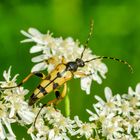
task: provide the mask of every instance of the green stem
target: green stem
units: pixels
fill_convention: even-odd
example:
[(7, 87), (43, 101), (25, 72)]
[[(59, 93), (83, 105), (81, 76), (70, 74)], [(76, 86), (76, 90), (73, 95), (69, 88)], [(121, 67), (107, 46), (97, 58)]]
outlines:
[(69, 92), (69, 88), (67, 88), (67, 94), (65, 98), (65, 112), (67, 117), (70, 116), (70, 105)]

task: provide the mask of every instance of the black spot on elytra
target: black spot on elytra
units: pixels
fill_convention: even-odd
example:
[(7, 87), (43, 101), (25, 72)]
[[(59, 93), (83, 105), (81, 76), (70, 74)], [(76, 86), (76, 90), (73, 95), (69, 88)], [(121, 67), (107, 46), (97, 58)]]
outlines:
[(29, 106), (31, 106), (38, 100), (37, 96), (33, 93), (30, 97), (29, 101), (28, 105), (29, 103)]
[(53, 89), (55, 89), (60, 85), (58, 83), (53, 83)]
[(35, 75), (42, 78), (43, 76), (43, 74), (39, 72), (34, 72)]
[(57, 74), (57, 77), (62, 77), (62, 76), (59, 71)]
[(60, 97), (60, 93), (61, 92), (57, 91), (55, 93), (56, 98), (59, 98)]
[(43, 95), (46, 95), (48, 93), (44, 90), (46, 89), (40, 85), (37, 87), (39, 89), (42, 94), (43, 92)]

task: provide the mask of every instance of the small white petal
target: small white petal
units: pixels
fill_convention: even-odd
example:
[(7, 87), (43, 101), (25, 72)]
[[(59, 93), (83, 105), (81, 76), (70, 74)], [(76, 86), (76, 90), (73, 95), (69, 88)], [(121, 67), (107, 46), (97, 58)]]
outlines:
[(108, 87), (106, 87), (104, 93), (105, 91), (105, 96), (107, 101), (109, 101), (110, 100), (112, 96), (112, 92), (110, 88)]
[(98, 115), (100, 115), (100, 109), (97, 108), (96, 105), (93, 104), (93, 107)]
[(6, 133), (3, 126), (2, 125), (1, 118), (0, 120), (0, 139), (3, 140), (6, 138)]
[(138, 85), (137, 83), (136, 90), (136, 94), (137, 92), (140, 96), (140, 82)]
[(79, 127), (83, 126), (82, 125), (82, 121), (80, 121), (78, 116), (74, 116), (74, 119), (76, 123), (78, 126)]
[(87, 94), (90, 94), (90, 89), (92, 81), (93, 80), (89, 77), (84, 77), (86, 78), (81, 78), (81, 89), (85, 91), (86, 91)]
[(49, 139), (50, 139), (54, 138), (55, 132), (54, 134), (54, 129), (53, 129), (49, 131)]
[(45, 60), (45, 58), (44, 54), (40, 55), (32, 58), (32, 60), (30, 61), (35, 62), (39, 62)]
[(108, 114), (107, 118), (111, 120), (115, 115), (114, 113), (109, 113), (111, 114)]
[(25, 39), (19, 42), (23, 43), (32, 42), (34, 41), (31, 39)]
[(3, 74), (3, 76), (7, 82), (9, 82), (11, 77), (10, 75), (11, 73), (11, 66), (10, 66), (7, 73), (6, 69)]
[(47, 68), (47, 64), (44, 62), (40, 63), (39, 63), (34, 66), (31, 71), (32, 72), (44, 70)]
[(128, 90), (128, 94), (130, 95), (134, 95), (135, 93), (131, 87), (129, 87)]
[(119, 102), (121, 105), (121, 98), (120, 94), (118, 94), (115, 96), (118, 102), (117, 103)]
[(37, 140), (37, 139), (33, 133), (29, 134), (31, 135), (32, 140)]
[(37, 46), (33, 46), (30, 50), (30, 53), (34, 53), (39, 52), (43, 50), (42, 46), (36, 45)]
[(37, 29), (33, 28), (29, 28), (28, 31), (32, 36), (40, 37), (40, 35), (42, 35)]
[[(6, 136), (8, 140), (16, 140), (16, 137), (9, 135)], [(22, 140), (24, 140), (23, 138)]]
[(10, 123), (8, 122), (9, 121), (3, 118), (3, 121), (7, 128), (11, 136), (15, 137), (15, 135), (12, 130)]
[(89, 122), (90, 120), (91, 122), (97, 120), (99, 118), (96, 119), (92, 117), (94, 116), (90, 116), (89, 118)]
[[(26, 124), (30, 124), (34, 121), (35, 115), (33, 113), (26, 110), (20, 110), (19, 109), (18, 114), (21, 118)], [(25, 114), (26, 114), (26, 115), (25, 116)]]
[(99, 66), (100, 70), (100, 73), (104, 78), (104, 74), (107, 73), (108, 69), (106, 65), (103, 63), (102, 62)]
[(94, 95), (95, 99), (103, 105), (105, 104), (104, 100), (100, 97), (96, 95), (95, 96)]
[(21, 30), (21, 33), (25, 36), (29, 38), (32, 38), (32, 36), (28, 33), (23, 30)]
[(92, 78), (100, 84), (102, 83), (102, 80), (98, 74), (94, 74), (93, 73)]
[(10, 113), (9, 114), (9, 118), (12, 118), (14, 116), (15, 112), (15, 108), (11, 106)]
[(59, 136), (54, 136), (56, 137), (52, 140), (64, 140)]
[(98, 119), (98, 116), (94, 113), (88, 109), (85, 110), (92, 116), (89, 117), (89, 121), (93, 121)]
[(95, 114), (91, 111), (92, 110), (87, 109), (85, 110), (91, 115)]
[(16, 74), (12, 79), (13, 82), (16, 82), (17, 78), (19, 75), (20, 74)]

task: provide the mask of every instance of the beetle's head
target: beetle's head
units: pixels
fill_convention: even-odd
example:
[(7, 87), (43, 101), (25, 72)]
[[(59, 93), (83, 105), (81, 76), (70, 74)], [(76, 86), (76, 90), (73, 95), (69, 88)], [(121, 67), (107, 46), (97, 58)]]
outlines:
[(85, 65), (85, 63), (82, 59), (78, 58), (77, 57), (76, 62), (77, 66), (80, 67), (84, 67)]

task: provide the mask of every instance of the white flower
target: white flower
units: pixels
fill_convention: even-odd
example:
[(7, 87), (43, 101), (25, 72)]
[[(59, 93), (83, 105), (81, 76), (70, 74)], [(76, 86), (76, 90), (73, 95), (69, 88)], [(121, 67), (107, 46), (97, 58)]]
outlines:
[(127, 139), (139, 139), (140, 125), (140, 108), (139, 110), (140, 104), (140, 100), (139, 96), (140, 90), (140, 84), (138, 84), (134, 92), (131, 87), (130, 89), (129, 87), (128, 94), (125, 94), (121, 95), (117, 94), (113, 96), (111, 91), (109, 88), (105, 88), (105, 92), (106, 102), (101, 98), (99, 96), (95, 96), (98, 102), (95, 104), (92, 105), (97, 113), (97, 115), (93, 112), (87, 109), (87, 111), (90, 115), (89, 119), (90, 121), (94, 121), (96, 124), (100, 124), (96, 129), (98, 134), (99, 134), (106, 137), (108, 140)]
[(115, 104), (115, 99), (112, 95), (112, 92), (110, 88), (106, 87), (105, 90), (106, 103), (101, 97), (100, 97), (96, 95), (95, 97), (98, 102), (98, 103), (95, 104), (94, 107), (98, 115), (102, 112), (102, 115), (104, 111), (105, 114), (104, 115), (110, 114), (111, 111), (111, 113), (116, 112), (116, 107), (115, 106), (116, 102)]
[[(7, 103), (7, 106), (10, 110), (9, 114), (9, 118), (13, 118), (16, 114), (17, 113), (21, 119), (27, 123), (28, 124), (30, 124), (33, 120), (35, 116), (31, 111), (29, 108), (28, 103), (24, 101), (24, 97), (28, 92), (28, 90), (26, 90), (21, 87), (18, 87), (14, 88), (4, 89), (6, 90), (2, 92), (5, 94), (3, 94), (5, 102)], [(1, 83), (1, 87), (12, 87), (18, 85), (14, 82), (16, 82), (16, 78), (17, 76), (16, 74), (12, 80), (9, 78), (11, 78), (10, 73), (11, 75), (11, 66), (8, 71), (9, 72), (4, 71), (4, 74), (3, 74), (6, 81), (0, 82)], [(26, 116), (25, 114), (26, 111)]]
[[(22, 30), (21, 33), (30, 39), (27, 39), (21, 42), (35, 42), (42, 45), (47, 45), (48, 44), (48, 40), (50, 40), (51, 43), (51, 37), (49, 36), (51, 36), (48, 31), (48, 34), (44, 35), (40, 33), (37, 29), (33, 28), (29, 28), (28, 32), (30, 33), (28, 33)], [(35, 47), (39, 49), (33, 50), (37, 52), (37, 50), (40, 51), (39, 47)]]
[(11, 77), (10, 73), (11, 75), (11, 67), (10, 65), (8, 72), (6, 72), (6, 70), (3, 72), (3, 76), (5, 80), (6, 81), (0, 81), (1, 86), (0, 84), (0, 86), (3, 88), (4, 87), (11, 87), (16, 86), (16, 83), (15, 82), (18, 75), (17, 73), (13, 78), (14, 79), (10, 79)]
[(74, 119), (77, 125), (78, 129), (75, 133), (75, 134), (79, 134), (81, 136), (79, 137), (84, 136), (86, 137), (86, 139), (92, 138), (91, 137), (93, 134), (93, 128), (95, 128), (95, 125), (92, 123), (83, 123), (80, 119), (79, 121), (79, 117), (77, 116), (75, 116)]
[[(61, 38), (55, 38), (51, 36), (53, 35), (49, 33), (45, 34), (40, 33), (37, 29), (31, 28), (29, 28), (28, 33), (24, 31), (21, 31), (23, 35), (24, 35), (29, 38), (21, 42), (27, 42), (31, 41), (37, 43), (30, 49), (30, 53), (42, 52), (41, 53), (41, 54), (33, 58), (32, 59), (33, 62), (37, 63), (32, 69), (32, 71), (37, 71), (44, 70), (47, 68), (49, 74), (62, 60), (62, 58), (63, 56), (66, 62), (74, 61), (78, 58), (81, 58), (81, 55), (84, 49), (83, 45), (80, 46), (78, 41), (74, 41), (71, 37), (64, 39), (60, 37)], [(81, 81), (81, 89), (86, 91), (87, 94), (89, 94), (92, 81), (97, 81), (100, 85), (102, 82), (102, 81), (101, 77), (105, 78), (105, 75), (107, 71), (107, 68), (105, 64), (100, 61), (102, 60), (96, 60), (92, 61), (85, 63), (85, 66), (81, 68), (78, 68), (78, 72), (79, 71), (88, 75), (91, 75), (84, 78), (82, 76)], [(83, 61), (86, 61), (97, 57), (97, 56), (92, 54), (92, 51), (88, 48), (86, 48), (83, 55)], [(78, 78), (80, 77), (76, 75), (73, 77)]]
[[(8, 140), (12, 140), (16, 139), (16, 137), (13, 132), (11, 127), (11, 123), (13, 123), (18, 122), (22, 124), (20, 125), (31, 124), (33, 121), (35, 116), (34, 114), (29, 107), (27, 102), (25, 101), (24, 97), (28, 92), (28, 90), (26, 90), (22, 87), (16, 87), (16, 80), (17, 75), (14, 76), (14, 78), (11, 78), (11, 66), (8, 71), (4, 71), (3, 76), (6, 81), (0, 81), (1, 85), (1, 88), (5, 88), (7, 89), (2, 89), (1, 99), (3, 99), (0, 102), (0, 130), (1, 128), (0, 134), (0, 138), (3, 139), (7, 138)], [(9, 133), (8, 134), (5, 130), (5, 128), (7, 129)], [(16, 88), (9, 88), (11, 87), (15, 87)]]
[[(32, 126), (28, 131), (28, 132), (32, 137), (32, 139), (46, 138), (46, 137), (50, 140), (58, 139), (63, 140), (68, 140), (70, 139), (68, 135), (67, 134), (73, 135), (72, 134), (74, 133), (74, 129), (76, 125), (74, 124), (75, 122), (69, 118), (64, 117), (58, 109), (57, 111), (52, 107), (54, 106), (48, 106), (48, 107), (43, 109), (37, 119), (36, 122), (35, 126), (35, 130), (34, 130)], [(35, 132), (33, 131), (37, 132), (36, 137), (33, 133)]]

